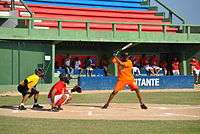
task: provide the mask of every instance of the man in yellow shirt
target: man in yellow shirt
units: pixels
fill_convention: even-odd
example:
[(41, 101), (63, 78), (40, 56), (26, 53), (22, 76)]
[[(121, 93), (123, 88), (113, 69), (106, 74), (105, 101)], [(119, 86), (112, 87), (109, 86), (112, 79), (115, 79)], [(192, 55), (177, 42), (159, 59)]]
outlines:
[(22, 98), (21, 103), (19, 106), (19, 110), (26, 110), (25, 105), (24, 107), (24, 103), (28, 100), (27, 99), (32, 97), (33, 95), (34, 97), (34, 103), (32, 108), (43, 108), (43, 106), (41, 106), (37, 103), (39, 95), (39, 91), (37, 89), (36, 91), (36, 86), (38, 83), (40, 79), (40, 78), (44, 76), (44, 72), (42, 68), (37, 68), (39, 69), (36, 69), (34, 74), (29, 76), (23, 81), (20, 82), (17, 88), (20, 93), (22, 94)]
[(129, 58), (128, 53), (124, 53), (123, 55), (122, 53), (122, 57), (121, 61), (115, 54), (112, 62), (116, 64), (117, 64), (118, 72), (118, 78), (113, 91), (110, 95), (110, 96), (107, 102), (102, 108), (105, 109), (109, 106), (109, 104), (114, 97), (119, 91), (123, 90), (126, 85), (128, 85), (131, 89), (131, 91), (135, 91), (137, 95), (138, 99), (140, 103), (140, 107), (143, 109), (147, 109), (147, 105), (146, 107), (144, 103), (143, 103), (141, 95), (138, 87), (132, 74), (132, 68), (133, 66), (131, 60), (129, 60)]

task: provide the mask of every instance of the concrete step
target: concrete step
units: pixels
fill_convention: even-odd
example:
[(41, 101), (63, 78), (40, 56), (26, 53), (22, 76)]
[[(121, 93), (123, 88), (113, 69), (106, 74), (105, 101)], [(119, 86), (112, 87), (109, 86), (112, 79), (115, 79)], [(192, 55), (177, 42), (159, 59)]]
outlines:
[(9, 11), (0, 11), (0, 16), (10, 16), (10, 15)]

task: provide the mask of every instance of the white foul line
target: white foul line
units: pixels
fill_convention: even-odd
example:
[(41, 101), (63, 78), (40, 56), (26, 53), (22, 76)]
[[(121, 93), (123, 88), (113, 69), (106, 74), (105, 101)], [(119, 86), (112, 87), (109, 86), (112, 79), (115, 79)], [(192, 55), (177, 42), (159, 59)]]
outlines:
[(197, 117), (200, 117), (200, 116), (192, 115), (179, 114), (169, 113), (165, 113), (163, 114), (167, 115), (171, 116), (169, 115), (174, 116), (180, 116), (191, 117), (195, 117), (193, 118)]
[(88, 114), (88, 116), (91, 116), (92, 115), (92, 111), (89, 111)]

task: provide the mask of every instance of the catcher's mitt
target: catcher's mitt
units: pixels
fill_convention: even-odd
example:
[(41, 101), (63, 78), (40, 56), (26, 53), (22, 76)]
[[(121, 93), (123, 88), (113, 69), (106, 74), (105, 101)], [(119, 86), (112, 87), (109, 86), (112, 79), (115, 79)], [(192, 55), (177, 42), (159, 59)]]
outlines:
[(78, 86), (76, 86), (70, 91), (72, 92), (76, 92), (81, 93), (82, 91), (81, 87), (77, 85)]

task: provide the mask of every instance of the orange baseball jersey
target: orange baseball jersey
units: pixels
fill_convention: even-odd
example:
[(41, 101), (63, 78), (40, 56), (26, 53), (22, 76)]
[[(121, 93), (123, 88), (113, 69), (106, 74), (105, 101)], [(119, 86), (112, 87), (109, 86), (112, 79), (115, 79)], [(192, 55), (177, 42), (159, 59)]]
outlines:
[[(124, 66), (118, 65), (120, 64), (117, 64), (118, 72), (118, 80), (123, 81), (130, 81), (134, 80), (134, 78), (132, 72), (132, 66), (133, 68), (132, 61), (130, 60), (125, 61), (127, 62), (123, 62)], [(113, 58), (112, 61), (113, 63), (117, 63), (115, 58)]]

